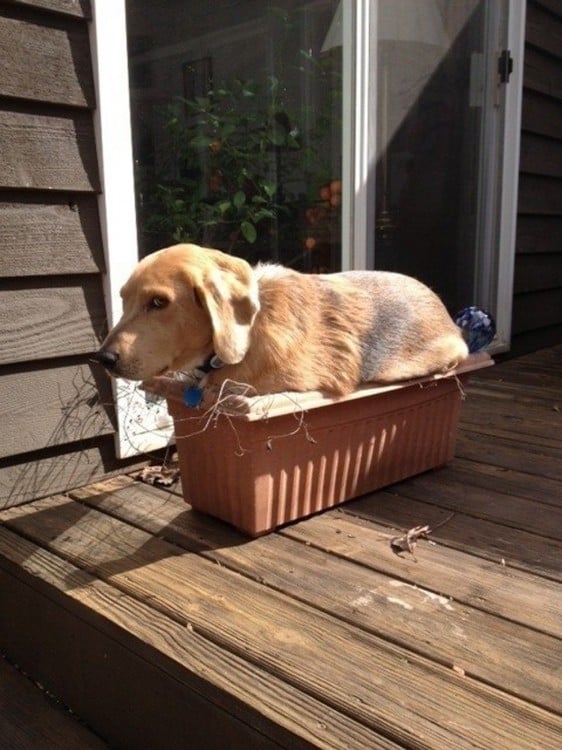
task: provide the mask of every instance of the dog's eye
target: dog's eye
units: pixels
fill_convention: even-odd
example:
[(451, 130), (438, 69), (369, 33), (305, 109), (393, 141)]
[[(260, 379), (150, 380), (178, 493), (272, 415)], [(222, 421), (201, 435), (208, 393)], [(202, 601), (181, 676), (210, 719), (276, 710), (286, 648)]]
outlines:
[(150, 299), (147, 305), (147, 310), (157, 310), (165, 308), (169, 304), (169, 300), (163, 297), (154, 296)]

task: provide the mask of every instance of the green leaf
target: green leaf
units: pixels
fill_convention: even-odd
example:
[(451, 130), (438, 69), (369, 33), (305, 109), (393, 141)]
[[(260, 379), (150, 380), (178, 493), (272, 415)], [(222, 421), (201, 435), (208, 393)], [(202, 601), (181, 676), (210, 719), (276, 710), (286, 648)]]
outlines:
[(256, 240), (257, 236), (257, 232), (255, 227), (251, 222), (244, 221), (241, 225), (241, 230), (243, 235), (247, 242), (253, 244)]
[(189, 145), (196, 148), (208, 147), (212, 139), (208, 136), (199, 134), (201, 135), (194, 136), (189, 142)]
[(285, 133), (283, 129), (274, 125), (271, 129), (269, 137), (272, 143), (276, 146), (281, 146), (285, 145), (286, 137)]
[(264, 181), (261, 186), (264, 191), (268, 196), (270, 199), (275, 194), (277, 187), (275, 183), (270, 181)]
[(249, 81), (242, 85), (242, 96), (246, 98), (250, 98), (255, 96), (256, 92), (256, 86), (253, 81)]
[(254, 214), (253, 218), (256, 223), (264, 219), (275, 219), (275, 212), (268, 209), (260, 209)]
[(226, 200), (218, 203), (217, 207), (221, 215), (224, 215), (231, 207), (231, 202), (230, 200)]
[(218, 131), (222, 139), (225, 140), (234, 133), (236, 132), (237, 128), (235, 124), (229, 123), (231, 124), (226, 124)]
[(242, 191), (237, 191), (233, 197), (233, 201), (234, 205), (237, 209), (239, 209), (245, 204), (246, 200), (246, 196), (244, 192)]
[(287, 146), (294, 149), (298, 149), (300, 147), (300, 143), (297, 137), (296, 137), (291, 133), (290, 132), (287, 136)]

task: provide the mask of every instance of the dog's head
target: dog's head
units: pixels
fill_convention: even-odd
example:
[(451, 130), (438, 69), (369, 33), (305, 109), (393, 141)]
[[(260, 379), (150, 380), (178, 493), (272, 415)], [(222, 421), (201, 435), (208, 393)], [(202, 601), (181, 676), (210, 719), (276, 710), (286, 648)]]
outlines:
[(140, 262), (122, 289), (123, 317), (109, 333), (96, 357), (113, 375), (133, 380), (144, 380), (171, 370), (189, 370), (201, 365), (214, 352), (226, 365), (241, 362), (249, 347), (251, 328), (259, 308), (258, 288), (252, 269), (246, 261), (218, 251), (184, 244), (166, 248), (148, 256)]

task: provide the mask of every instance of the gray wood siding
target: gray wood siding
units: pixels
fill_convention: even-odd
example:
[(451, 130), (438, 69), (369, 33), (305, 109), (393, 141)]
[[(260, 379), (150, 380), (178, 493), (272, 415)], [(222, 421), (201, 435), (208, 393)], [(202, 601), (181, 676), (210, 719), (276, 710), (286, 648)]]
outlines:
[(527, 10), (519, 196), (514, 291), (512, 353), (517, 354), (560, 342), (562, 338), (562, 2), (558, 0), (528, 0)]
[(114, 428), (111, 417), (112, 408), (110, 384), (98, 367), (84, 363), (71, 363), (50, 368), (26, 369), (16, 368), (4, 373), (0, 379), (0, 421), (2, 428), (0, 435), (0, 456), (16, 455), (34, 450), (39, 446), (46, 448), (113, 432)]
[(0, 507), (68, 489), (118, 469), (114, 448), (115, 422), (110, 381), (90, 359), (106, 329), (103, 283), (104, 262), (97, 202), (100, 186), (93, 123), (95, 99), (88, 31), (90, 12), (88, 0), (22, 0), (0, 3), (0, 45), (3, 55), (0, 77), (0, 311)]
[(106, 318), (101, 278), (95, 276), (82, 279), (78, 276), (74, 283), (63, 285), (60, 281), (46, 288), (41, 280), (29, 286), (24, 283), (12, 283), (8, 289), (0, 289), (0, 364), (9, 364), (40, 359), (49, 359), (70, 354), (88, 354), (95, 350), (105, 327)]
[(99, 191), (99, 181), (92, 116), (88, 111), (73, 111), (50, 114), (25, 111), (0, 111), (0, 142), (2, 146), (2, 158), (0, 162), (0, 185), (7, 188), (70, 191)]
[(0, 17), (0, 37), (3, 41), (2, 62), (0, 69), (0, 89), (3, 95), (37, 101), (45, 101), (76, 106), (94, 106), (94, 94), (88, 40), (88, 31), (86, 25), (68, 24), (62, 19), (54, 26), (47, 27), (13, 18)]
[(46, 494), (55, 494), (87, 484), (94, 477), (106, 477), (123, 470), (123, 466), (132, 466), (135, 462), (117, 462), (115, 458), (114, 441), (112, 434), (79, 441), (70, 445), (57, 446), (45, 449), (40, 452), (28, 453), (6, 459), (0, 458), (0, 495), (2, 499), (0, 507), (24, 503), (31, 497), (40, 497)]
[(89, 0), (11, 0), (12, 5), (26, 7), (32, 9), (34, 8), (81, 19), (87, 19), (91, 18), (91, 12)]
[(96, 196), (84, 194), (65, 195), (17, 193), (0, 194), (0, 277), (19, 277), (78, 274), (83, 273), (99, 273), (105, 270)]

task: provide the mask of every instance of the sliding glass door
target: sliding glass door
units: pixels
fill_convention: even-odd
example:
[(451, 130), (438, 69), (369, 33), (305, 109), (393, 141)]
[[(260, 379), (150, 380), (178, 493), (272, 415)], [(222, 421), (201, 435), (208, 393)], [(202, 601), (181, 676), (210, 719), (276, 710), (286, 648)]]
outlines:
[(376, 70), (377, 91), (375, 189), (375, 267), (404, 272), (421, 278), (440, 294), (451, 312), (472, 304), (484, 305), (496, 313), (499, 260), (499, 221), (504, 139), (505, 92), (510, 74), (507, 36), (509, 3), (505, 0), (378, 0)]

